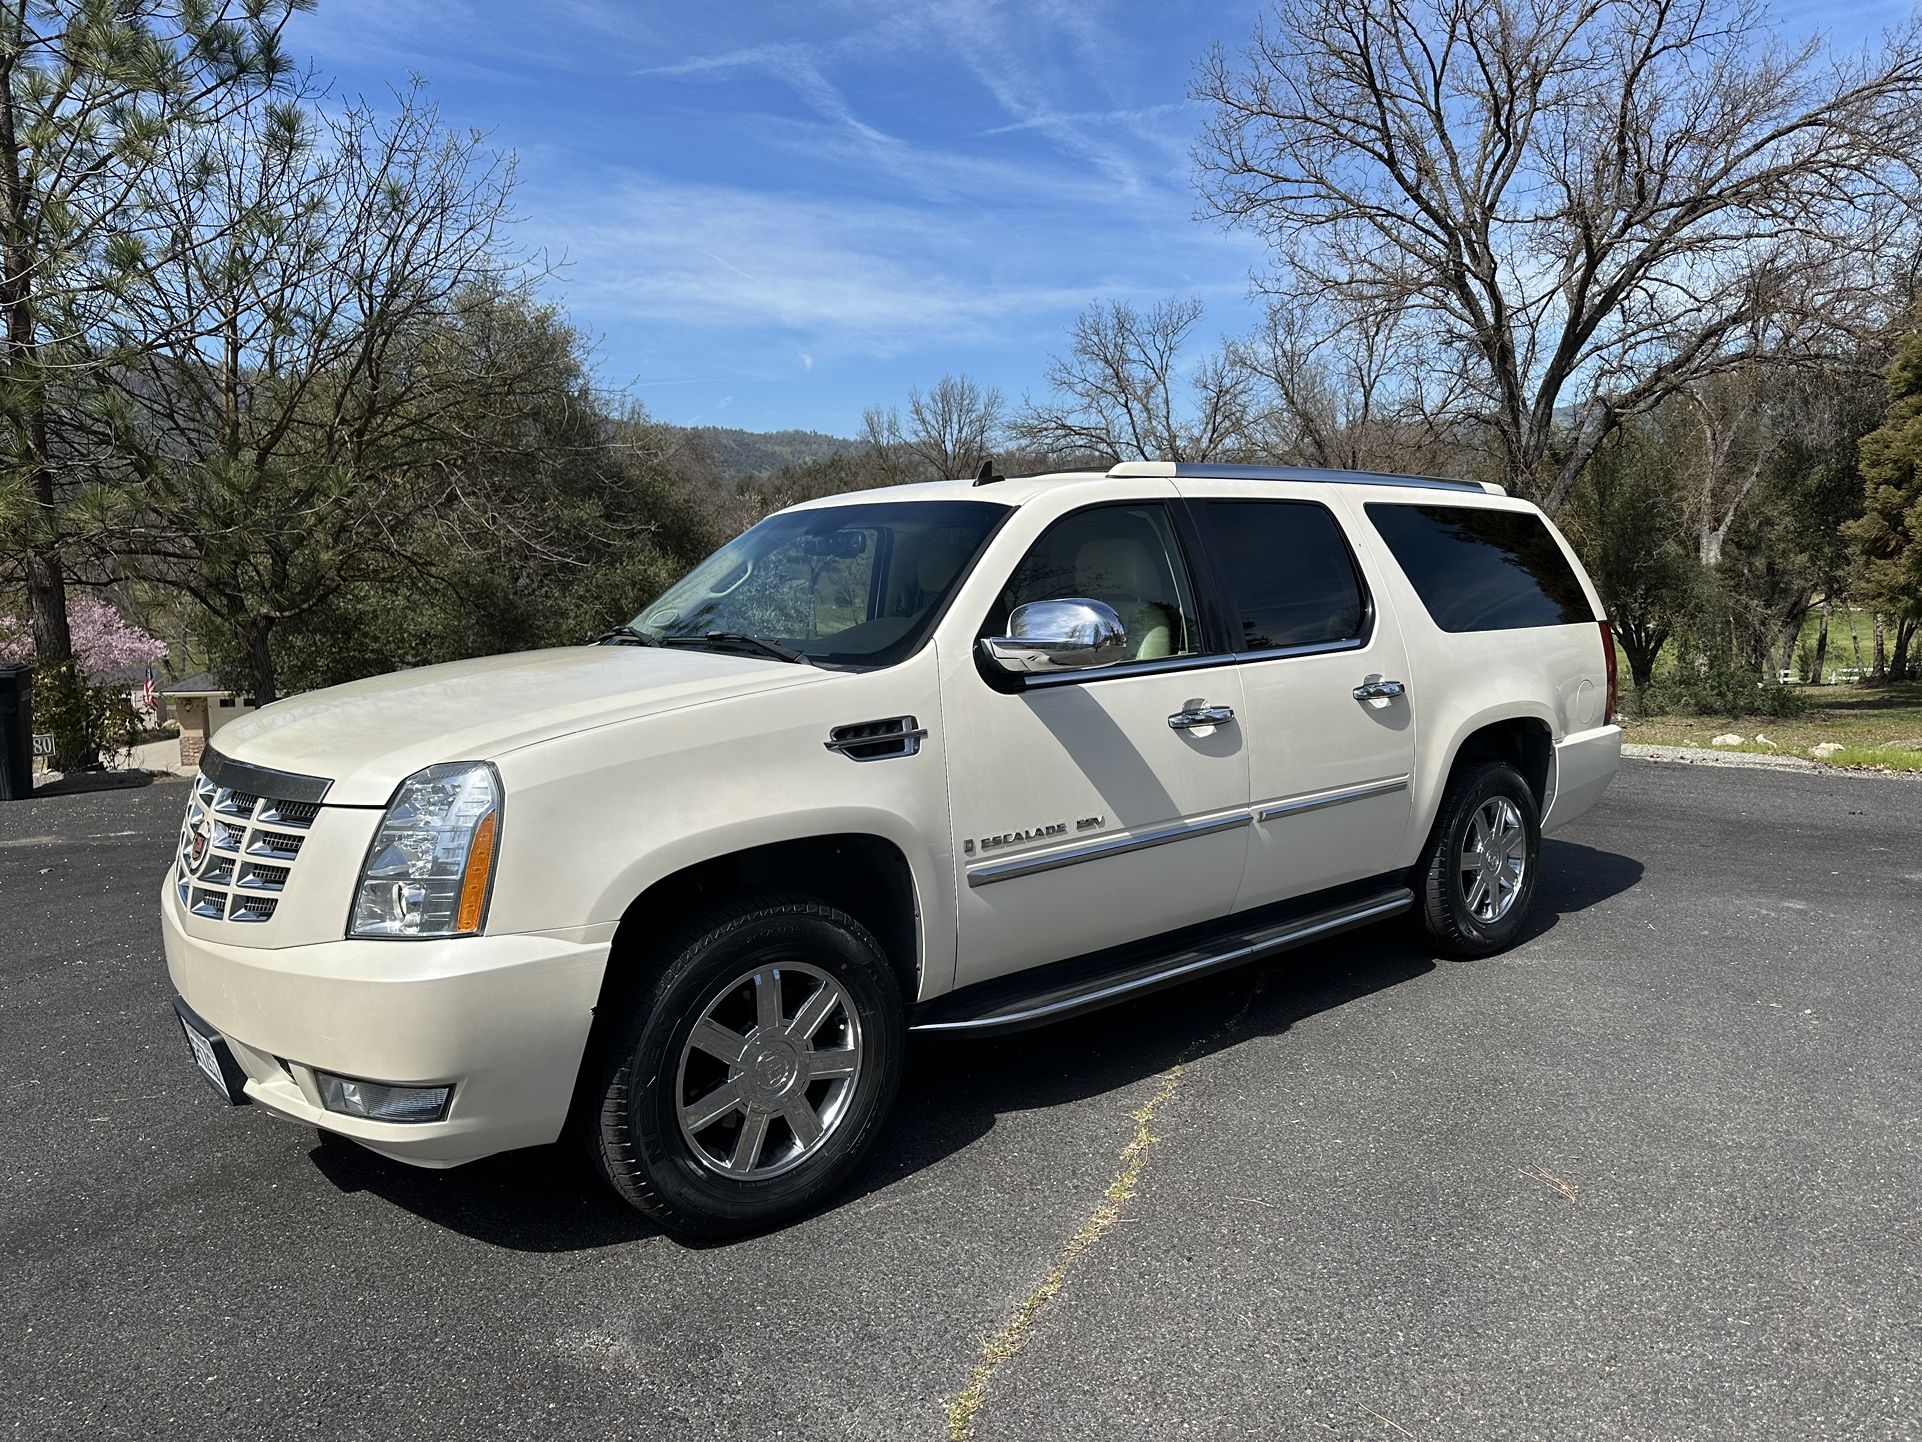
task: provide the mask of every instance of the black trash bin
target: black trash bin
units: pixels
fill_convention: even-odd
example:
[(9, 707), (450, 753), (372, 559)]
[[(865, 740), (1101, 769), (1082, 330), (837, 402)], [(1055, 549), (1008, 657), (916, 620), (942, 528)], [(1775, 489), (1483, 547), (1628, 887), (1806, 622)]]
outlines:
[(27, 799), (32, 793), (32, 711), (31, 702), (33, 673), (31, 668), (0, 665), (0, 801)]

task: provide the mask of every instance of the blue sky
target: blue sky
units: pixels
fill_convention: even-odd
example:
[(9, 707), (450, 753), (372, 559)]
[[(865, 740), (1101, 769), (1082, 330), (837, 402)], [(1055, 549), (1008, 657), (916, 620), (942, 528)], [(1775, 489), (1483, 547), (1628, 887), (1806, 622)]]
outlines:
[[(376, 98), (418, 73), (449, 124), (477, 128), (520, 158), (519, 241), (563, 263), (549, 287), (598, 345), (598, 372), (667, 421), (855, 433), (864, 405), (896, 402), (950, 370), (999, 386), (1011, 402), (1041, 387), (1044, 367), (1077, 313), (1095, 299), (1199, 295), (1213, 333), (1244, 328), (1257, 243), (1198, 219), (1188, 152), (1202, 116), (1186, 94), (1211, 40), (1238, 46), (1254, 29), (1256, 0), (1105, 1), (829, 0), (783, 4), (594, 0), (321, 0), (317, 12), (296, 18), (288, 40), (345, 94)], [(1860, 34), (1905, 12), (1907, 0), (1793, 0), (1780, 11), (1786, 27), (1830, 26)]]

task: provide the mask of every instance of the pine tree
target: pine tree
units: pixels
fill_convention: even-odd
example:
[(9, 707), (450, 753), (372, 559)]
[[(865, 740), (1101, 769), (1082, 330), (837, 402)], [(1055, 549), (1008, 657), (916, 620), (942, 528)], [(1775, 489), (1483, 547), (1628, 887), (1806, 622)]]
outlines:
[(1859, 467), (1865, 483), (1866, 513), (1847, 529), (1859, 550), (1862, 598), (1897, 622), (1890, 678), (1906, 679), (1909, 643), (1922, 621), (1922, 304), (1918, 304), (1914, 325), (1901, 342), (1887, 370), (1888, 406), (1883, 424), (1860, 442)]

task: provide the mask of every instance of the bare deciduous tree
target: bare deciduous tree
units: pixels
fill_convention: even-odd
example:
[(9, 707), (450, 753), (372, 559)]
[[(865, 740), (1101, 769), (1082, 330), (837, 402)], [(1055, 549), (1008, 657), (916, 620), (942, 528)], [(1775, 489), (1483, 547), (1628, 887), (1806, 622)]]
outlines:
[(1773, 40), (1762, 0), (1280, 0), (1239, 64), (1217, 49), (1197, 90), (1214, 112), (1198, 154), (1203, 192), (1219, 217), (1260, 231), (1278, 251), (1269, 286), (1288, 299), (1339, 298), (1358, 312), (1420, 316), (1460, 358), (1473, 387), (1466, 413), (1496, 436), (1509, 483), (1558, 512), (1586, 462), (1614, 425), (1680, 389), (1760, 356), (1820, 348), (1833, 331), (1880, 316), (1874, 269), (1905, 220), (1922, 143), (1922, 48), (1913, 25), (1876, 54), (1853, 60)]
[(1683, 411), (1691, 418), (1697, 441), (1688, 463), (1677, 453), (1670, 460), (1678, 469), (1686, 463), (1693, 472), (1684, 510), (1695, 538), (1699, 561), (1710, 569), (1720, 564), (1727, 539), (1743, 506), (1781, 444), (1783, 398), (1779, 393), (1784, 377), (1772, 376), (1759, 366), (1715, 377), (1677, 393)]
[(971, 476), (992, 453), (1002, 425), (1003, 398), (998, 388), (984, 387), (966, 375), (943, 375), (929, 391), (910, 389), (905, 422), (895, 409), (870, 408), (864, 415), (864, 436), (870, 448), (899, 479), (927, 480)]
[(1400, 315), (1384, 310), (1353, 313), (1337, 305), (1312, 305), (1273, 301), (1257, 331), (1237, 344), (1236, 355), (1253, 380), (1245, 444), (1250, 454), (1285, 462), (1343, 469), (1430, 472), (1445, 468), (1458, 448), (1449, 444), (1447, 417), (1460, 390), (1458, 373), (1424, 349), (1422, 335)]
[(1043, 401), (1028, 401), (1013, 427), (1020, 442), (1038, 452), (1064, 457), (1092, 457), (1113, 461), (1140, 459), (1207, 461), (1236, 451), (1244, 434), (1254, 380), (1231, 344), (1224, 344), (1195, 363), (1184, 363), (1181, 352), (1204, 313), (1200, 300), (1161, 301), (1145, 314), (1120, 300), (1096, 304), (1076, 318), (1068, 353), (1051, 359), (1046, 378), (1054, 394)]

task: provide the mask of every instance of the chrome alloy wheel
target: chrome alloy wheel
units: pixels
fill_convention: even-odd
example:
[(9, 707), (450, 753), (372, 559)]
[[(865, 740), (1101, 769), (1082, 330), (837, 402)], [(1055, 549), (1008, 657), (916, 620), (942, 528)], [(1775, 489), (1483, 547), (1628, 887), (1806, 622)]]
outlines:
[(759, 1181), (786, 1172), (818, 1152), (844, 1118), (860, 1078), (863, 1039), (852, 999), (841, 983), (813, 965), (793, 962), (764, 965), (726, 985), (703, 1009), (681, 1053), (675, 1100), (681, 1131), (697, 1159), (710, 1170), (730, 1178)]
[(1479, 923), (1499, 921), (1511, 909), (1521, 889), (1527, 865), (1527, 832), (1517, 805), (1506, 796), (1495, 796), (1484, 802), (1471, 816), (1459, 859), (1461, 884), (1468, 909)]

